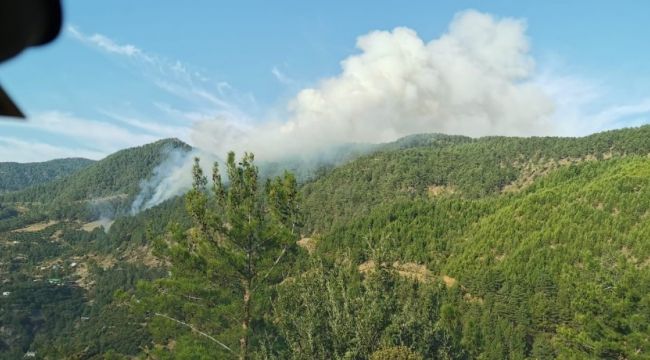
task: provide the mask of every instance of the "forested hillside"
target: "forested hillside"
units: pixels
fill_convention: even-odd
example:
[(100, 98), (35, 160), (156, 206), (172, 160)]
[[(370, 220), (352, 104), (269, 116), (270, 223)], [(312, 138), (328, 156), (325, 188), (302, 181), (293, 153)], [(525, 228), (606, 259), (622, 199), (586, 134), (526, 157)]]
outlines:
[[(373, 265), (373, 252), (381, 248), (386, 266), (400, 276), (443, 283), (447, 289), (444, 296), (456, 296), (437, 306), (453, 309), (454, 323), (453, 358), (645, 358), (650, 348), (650, 307), (650, 254), (647, 212), (650, 199), (650, 161), (646, 156), (571, 165), (542, 178), (520, 193), (470, 200), (454, 195), (445, 195), (435, 201), (424, 200), (400, 201), (380, 206), (319, 238), (318, 253), (336, 263), (345, 258), (363, 269)], [(425, 345), (418, 350), (427, 358), (436, 356), (438, 349), (428, 349)], [(316, 306), (318, 299), (312, 299), (310, 306)], [(435, 328), (436, 320), (426, 325)], [(392, 342), (389, 332), (385, 341)]]
[(17, 192), (5, 196), (6, 201), (35, 202), (49, 203), (77, 201), (123, 194), (133, 196), (139, 191), (138, 182), (149, 177), (156, 166), (160, 164), (169, 151), (176, 149), (189, 150), (189, 146), (176, 139), (167, 139), (136, 148), (119, 151), (83, 169), (71, 177), (64, 178)]
[(379, 204), (396, 199), (409, 199), (435, 197), (440, 194), (454, 193), (465, 198), (477, 198), (515, 191), (529, 184), (536, 178), (544, 175), (557, 168), (586, 161), (602, 160), (634, 154), (644, 155), (650, 152), (650, 125), (639, 128), (611, 131), (580, 138), (564, 138), (544, 137), (536, 138), (490, 137), (475, 139), (434, 135), (417, 135), (415, 146), (395, 146), (401, 143), (408, 144), (407, 138), (379, 149), (375, 152), (336, 168), (329, 173), (305, 185), (303, 191), (305, 195), (304, 202), (310, 226), (317, 231), (323, 230), (367, 211)]
[(117, 214), (125, 212), (129, 210), (134, 197), (140, 192), (140, 183), (150, 178), (155, 168), (168, 158), (170, 151), (190, 151), (191, 147), (176, 139), (165, 139), (146, 145), (117, 152), (80, 170), (72, 176), (65, 177), (17, 191), (0, 195), (0, 200), (4, 203), (16, 203), (44, 211), (59, 218), (86, 218), (113, 217)]
[(14, 163), (10, 162), (0, 163), (0, 193), (19, 190), (28, 187), (64, 177), (77, 171), (93, 163), (91, 160), (80, 158), (67, 158), (38, 163)]
[[(650, 126), (601, 133), (581, 138), (471, 138), (436, 134), (411, 136), (389, 144), (362, 147), (341, 166), (322, 166), (297, 185), (289, 173), (267, 182), (264, 174), (281, 174), (282, 163), (258, 172), (249, 157), (229, 164), (223, 186), (209, 184), (210, 169), (194, 169), (195, 189), (185, 198), (174, 198), (135, 216), (123, 213), (110, 224), (88, 220), (82, 210), (90, 199), (137, 193), (139, 184), (164, 157), (169, 146), (189, 150), (184, 144), (171, 140), (119, 152), (68, 177), (3, 195), (0, 210), (0, 290), (8, 295), (0, 296), (0, 357), (16, 358), (31, 350), (46, 358), (234, 358), (245, 350), (249, 358), (306, 359), (536, 359), (568, 358), (650, 359)], [(250, 267), (253, 258), (260, 267)]]

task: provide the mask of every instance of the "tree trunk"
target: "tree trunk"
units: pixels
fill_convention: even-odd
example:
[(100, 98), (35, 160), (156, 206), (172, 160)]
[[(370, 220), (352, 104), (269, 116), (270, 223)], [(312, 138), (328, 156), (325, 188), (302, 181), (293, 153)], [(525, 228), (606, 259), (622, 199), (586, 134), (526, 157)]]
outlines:
[(248, 360), (248, 347), (249, 333), (250, 311), (250, 299), (251, 295), (250, 288), (249, 284), (246, 284), (243, 300), (244, 312), (244, 317), (242, 323), (243, 336), (240, 339), (240, 360)]

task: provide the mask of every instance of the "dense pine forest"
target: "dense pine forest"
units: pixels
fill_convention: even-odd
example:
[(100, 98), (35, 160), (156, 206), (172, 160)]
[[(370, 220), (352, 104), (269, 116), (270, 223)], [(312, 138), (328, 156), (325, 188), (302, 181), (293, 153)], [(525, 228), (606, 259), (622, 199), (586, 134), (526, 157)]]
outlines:
[(164, 140), (137, 148), (123, 150), (96, 162), (75, 159), (25, 165), (0, 163), (0, 358), (17, 359), (29, 352), (42, 359), (231, 359), (650, 359), (650, 126), (599, 133), (581, 138), (466, 137), (424, 133), (386, 144), (342, 146), (329, 161), (324, 157), (315, 163), (295, 160), (273, 163), (256, 162), (253, 155), (229, 154), (214, 168), (192, 168), (193, 186), (188, 192), (135, 215), (129, 211), (142, 185), (173, 150), (189, 154), (191, 147), (177, 140)]
[(24, 163), (26, 164), (7, 162), (9, 163), (0, 163), (0, 192), (6, 192), (19, 190), (30, 186), (47, 182), (64, 177), (93, 163), (91, 160), (80, 158), (69, 158), (36, 163)]

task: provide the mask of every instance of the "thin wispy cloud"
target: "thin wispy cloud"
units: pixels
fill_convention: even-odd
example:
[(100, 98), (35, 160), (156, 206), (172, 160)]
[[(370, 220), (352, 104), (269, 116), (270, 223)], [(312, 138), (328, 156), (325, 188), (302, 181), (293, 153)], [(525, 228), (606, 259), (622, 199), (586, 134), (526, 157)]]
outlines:
[(73, 24), (68, 27), (68, 33), (75, 39), (85, 44), (98, 49), (110, 55), (123, 57), (132, 60), (129, 64), (147, 81), (160, 89), (185, 101), (194, 108), (200, 108), (208, 113), (230, 112), (239, 107), (232, 104), (233, 99), (227, 99), (227, 91), (232, 91), (232, 87), (226, 82), (214, 80), (203, 72), (178, 59), (169, 59), (163, 56), (148, 52), (135, 45), (119, 42), (104, 34), (86, 34)]
[(281, 83), (286, 85), (290, 85), (295, 83), (295, 80), (288, 76), (279, 69), (278, 67), (274, 66), (271, 71), (272, 75)]
[(535, 81), (554, 101), (555, 109), (552, 115), (553, 131), (547, 135), (568, 136), (582, 136), (602, 131), (628, 126), (638, 126), (650, 122), (650, 98), (631, 99), (624, 103), (608, 104), (607, 100), (614, 97), (613, 90), (609, 88), (602, 82), (595, 79), (590, 79), (574, 74), (566, 74), (554, 65), (547, 66), (546, 70), (540, 72)]
[(0, 136), (0, 157), (3, 161), (24, 162), (36, 162), (48, 159), (76, 157), (80, 157), (92, 159), (102, 159), (106, 154), (101, 151), (96, 151), (81, 147), (59, 146), (41, 142), (27, 141), (5, 136)]
[(120, 44), (104, 35), (95, 33), (93, 34), (83, 34), (75, 25), (68, 25), (67, 32), (74, 38), (82, 42), (96, 47), (106, 52), (131, 57), (139, 57), (144, 60), (148, 61), (152, 61), (151, 57), (142, 52), (142, 50), (135, 46), (130, 44)]
[(220, 94), (224, 96), (225, 92), (232, 89), (232, 87), (228, 82), (222, 81), (217, 84), (217, 89)]
[(622, 122), (627, 122), (627, 120), (634, 119), (631, 125), (639, 125), (639, 123), (646, 123), (650, 121), (650, 98), (647, 98), (635, 103), (625, 104), (612, 106), (607, 108), (593, 116), (593, 122), (596, 128), (600, 130), (605, 130), (620, 127)]
[(106, 110), (101, 110), (102, 113), (110, 118), (130, 127), (144, 132), (155, 137), (162, 138), (168, 138), (175, 137), (187, 141), (191, 128), (187, 126), (182, 126), (166, 125), (159, 122), (144, 120), (140, 117), (134, 117), (116, 113)]
[(134, 66), (140, 66), (139, 70), (144, 70), (143, 75), (171, 78), (191, 84), (205, 82), (210, 80), (199, 71), (191, 69), (179, 60), (170, 60), (158, 55), (147, 52), (134, 45), (126, 43), (122, 44), (106, 35), (97, 33), (87, 34), (74, 25), (70, 25), (66, 30), (73, 38), (84, 44), (102, 51), (110, 55), (121, 56), (135, 61)]
[[(149, 52), (131, 43), (119, 41), (103, 34), (83, 31), (74, 24), (65, 29), (71, 38), (114, 59), (123, 60), (126, 68), (146, 82), (175, 99), (174, 105), (152, 98), (151, 104), (134, 104), (124, 108), (103, 106), (97, 103), (97, 117), (80, 117), (69, 111), (51, 109), (35, 112), (27, 123), (1, 123), (2, 128), (19, 130), (26, 129), (74, 143), (74, 147), (63, 147), (41, 143), (37, 144), (28, 151), (27, 142), (20, 138), (4, 137), (0, 146), (0, 161), (5, 160), (29, 161), (46, 160), (58, 157), (81, 156), (97, 159), (123, 148), (141, 145), (161, 138), (176, 137), (187, 142), (191, 141), (191, 128), (194, 123), (215, 118), (244, 119), (249, 118), (236, 103), (245, 103), (252, 108), (256, 106), (254, 97), (249, 94), (240, 94), (227, 82), (213, 79), (202, 71), (180, 60), (174, 60)], [(148, 120), (156, 118), (164, 121)]]
[(28, 122), (3, 123), (6, 128), (19, 128), (32, 131), (45, 132), (55, 135), (60, 139), (66, 139), (76, 143), (83, 144), (85, 148), (94, 153), (106, 155), (123, 148), (139, 145), (157, 140), (160, 137), (137, 130), (131, 130), (118, 124), (111, 122), (100, 121), (79, 117), (71, 113), (52, 110), (33, 114)]
[(186, 110), (188, 111), (181, 110), (169, 104), (162, 102), (154, 102), (154, 106), (161, 112), (165, 114), (169, 117), (177, 119), (181, 119), (190, 124), (193, 124), (194, 122), (208, 120), (211, 116), (204, 111), (196, 110)]

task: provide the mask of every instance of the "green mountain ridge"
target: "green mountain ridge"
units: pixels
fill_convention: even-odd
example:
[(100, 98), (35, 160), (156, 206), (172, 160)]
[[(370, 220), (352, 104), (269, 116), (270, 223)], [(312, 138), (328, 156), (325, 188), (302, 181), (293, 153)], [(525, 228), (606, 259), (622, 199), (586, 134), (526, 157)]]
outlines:
[(86, 167), (95, 161), (82, 158), (66, 158), (64, 159), (57, 159), (45, 162), (27, 163), (4, 162), (0, 163), (0, 193), (14, 191), (35, 185), (58, 179), (69, 175)]
[[(149, 144), (119, 151), (87, 166), (75, 173), (43, 184), (39, 184), (0, 196), (1, 201), (28, 204), (44, 205), (45, 207), (74, 208), (84, 208), (76, 204), (83, 202), (90, 203), (91, 207), (100, 207), (105, 206), (111, 213), (115, 207), (126, 208), (140, 190), (140, 182), (144, 179), (148, 179), (159, 164), (165, 160), (167, 152), (176, 150), (189, 152), (192, 148), (178, 139), (165, 139)], [(74, 210), (60, 210), (66, 214)]]
[[(379, 150), (336, 168), (328, 174), (304, 185), (305, 203), (313, 230), (321, 231), (346, 219), (367, 211), (389, 199), (403, 198), (408, 199), (426, 197), (432, 187), (442, 187), (468, 198), (475, 198), (496, 195), (507, 189), (508, 185), (521, 185), (552, 170), (572, 163), (631, 155), (644, 155), (650, 153), (650, 125), (638, 128), (609, 131), (579, 138), (537, 137), (526, 138), (506, 137), (486, 137), (476, 139), (444, 136), (430, 145), (410, 147), (388, 146), (386, 150)], [(430, 135), (435, 140), (437, 135)]]

